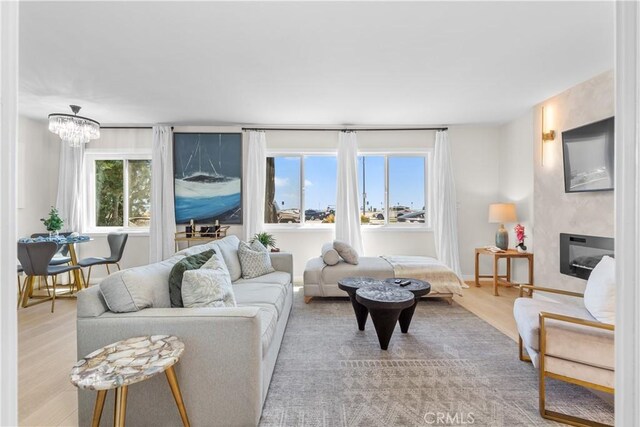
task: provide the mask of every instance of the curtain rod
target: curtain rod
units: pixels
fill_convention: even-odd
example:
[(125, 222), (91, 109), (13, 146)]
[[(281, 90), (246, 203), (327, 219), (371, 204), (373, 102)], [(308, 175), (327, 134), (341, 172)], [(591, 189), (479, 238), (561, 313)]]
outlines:
[(408, 128), (335, 128), (247, 128), (243, 127), (242, 130), (245, 131), (335, 131), (333, 132), (340, 131), (368, 131), (366, 132), (373, 131), (444, 131), (448, 130), (448, 127), (430, 127)]
[(152, 127), (150, 126), (101, 126), (100, 129), (152, 129)]

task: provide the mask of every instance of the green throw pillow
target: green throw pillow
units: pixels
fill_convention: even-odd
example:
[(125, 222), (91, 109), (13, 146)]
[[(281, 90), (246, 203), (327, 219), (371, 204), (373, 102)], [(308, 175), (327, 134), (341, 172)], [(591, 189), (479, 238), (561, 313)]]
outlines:
[(186, 257), (174, 265), (170, 273), (169, 280), (169, 287), (171, 307), (183, 307), (183, 302), (181, 292), (182, 282), (183, 276), (185, 271), (198, 269), (203, 265), (214, 255), (215, 251), (212, 249), (197, 254)]

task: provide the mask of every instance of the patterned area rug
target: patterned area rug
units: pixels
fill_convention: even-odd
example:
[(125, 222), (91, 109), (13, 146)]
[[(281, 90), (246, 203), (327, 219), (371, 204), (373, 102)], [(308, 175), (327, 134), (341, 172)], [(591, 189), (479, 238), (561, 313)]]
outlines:
[[(298, 288), (294, 298), (294, 306), (284, 338), (261, 419), (260, 426), (427, 426), (431, 425), (522, 426), (560, 425), (543, 419), (538, 414), (537, 370), (530, 364), (518, 360), (516, 343), (462, 307), (435, 300), (421, 301), (418, 305), (408, 334), (401, 334), (397, 326), (387, 351), (381, 350), (370, 317), (364, 331), (358, 331), (354, 314), (348, 299), (316, 299), (306, 306), (303, 302), (302, 291)], [(585, 389), (561, 382), (549, 381), (547, 387), (548, 408), (613, 424), (613, 407)]]

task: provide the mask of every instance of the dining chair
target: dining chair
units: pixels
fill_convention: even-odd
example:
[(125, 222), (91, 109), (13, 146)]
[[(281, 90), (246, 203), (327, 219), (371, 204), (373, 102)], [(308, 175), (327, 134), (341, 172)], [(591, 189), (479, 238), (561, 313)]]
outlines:
[(44, 277), (47, 283), (48, 277), (52, 277), (53, 287), (53, 292), (42, 300), (33, 304), (52, 299), (51, 312), (54, 312), (56, 293), (57, 275), (74, 270), (81, 270), (80, 266), (76, 265), (50, 265), (50, 261), (59, 248), (58, 244), (54, 242), (36, 242), (30, 243), (18, 242), (18, 259), (27, 277), (24, 281), (21, 293), (22, 297), (22, 306), (25, 307), (29, 306), (28, 301), (32, 296), (31, 294), (35, 277)]
[(18, 307), (19, 307), (22, 297), (22, 291), (21, 274), (25, 271), (19, 263), (17, 266), (17, 276), (18, 298)]
[[(69, 255), (69, 249), (68, 244), (60, 245), (60, 246), (57, 252), (51, 260), (50, 265), (58, 265), (67, 264), (71, 262), (71, 258)], [(49, 237), (49, 233), (33, 233), (30, 237), (32, 238), (45, 237)], [(62, 232), (58, 235), (65, 237), (69, 236), (72, 232)]]
[(121, 269), (119, 263), (122, 257), (128, 238), (128, 233), (109, 233), (107, 238), (110, 249), (110, 257), (90, 257), (79, 260), (78, 265), (82, 267), (89, 267), (87, 279), (86, 283), (89, 287), (92, 268), (94, 266), (101, 265), (105, 265), (108, 274), (110, 274), (109, 265), (116, 265), (119, 271)]

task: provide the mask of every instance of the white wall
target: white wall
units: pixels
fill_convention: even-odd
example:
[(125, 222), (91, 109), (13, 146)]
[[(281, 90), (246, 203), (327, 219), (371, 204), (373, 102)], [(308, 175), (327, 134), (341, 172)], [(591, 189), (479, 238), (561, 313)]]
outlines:
[(47, 231), (40, 219), (47, 215), (51, 206), (55, 205), (56, 198), (59, 162), (60, 141), (57, 136), (48, 131), (47, 122), (19, 116), (17, 184), (18, 192), (18, 204), (17, 227), (18, 237), (27, 237), (33, 233)]
[[(529, 109), (527, 113), (502, 126), (500, 130), (500, 142), (499, 193), (500, 201), (516, 203), (518, 222), (525, 227), (525, 233), (527, 237), (525, 241), (528, 251), (534, 251), (533, 230), (533, 206), (534, 190), (533, 167), (533, 142), (534, 134), (533, 111)], [(528, 283), (528, 264), (526, 260), (513, 260), (512, 280), (518, 283)], [(508, 224), (509, 237), (510, 247), (514, 247), (517, 242), (513, 228), (516, 224)]]

